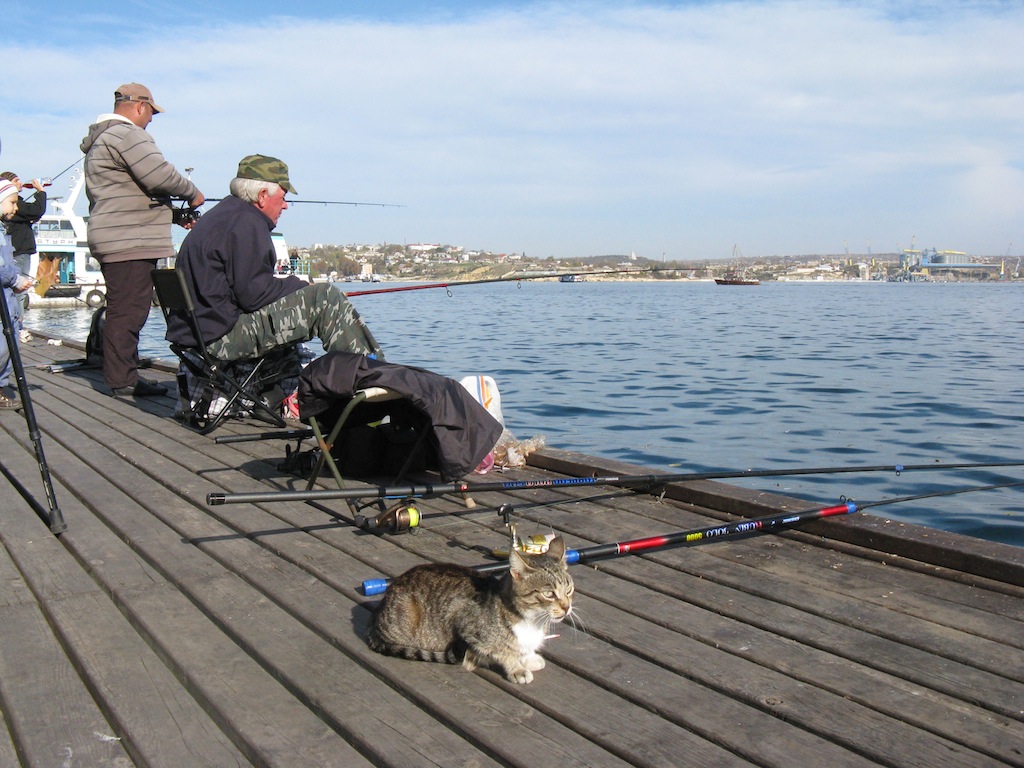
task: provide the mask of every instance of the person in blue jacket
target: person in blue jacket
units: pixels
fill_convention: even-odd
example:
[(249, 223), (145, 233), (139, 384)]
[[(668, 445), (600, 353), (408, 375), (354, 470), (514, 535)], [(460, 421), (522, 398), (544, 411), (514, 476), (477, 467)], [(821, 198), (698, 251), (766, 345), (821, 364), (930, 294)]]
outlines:
[[(6, 302), (15, 331), (20, 325), (21, 306), (15, 295), (22, 293), (32, 286), (34, 280), (20, 272), (14, 258), (14, 250), (5, 229), (0, 244), (0, 285), (3, 289), (2, 300)], [(10, 378), (12, 367), (6, 332), (0, 336), (0, 410), (17, 410), (22, 407), (10, 386)], [(3, 178), (0, 182), (0, 220), (6, 223), (16, 215), (19, 197), (17, 184)]]

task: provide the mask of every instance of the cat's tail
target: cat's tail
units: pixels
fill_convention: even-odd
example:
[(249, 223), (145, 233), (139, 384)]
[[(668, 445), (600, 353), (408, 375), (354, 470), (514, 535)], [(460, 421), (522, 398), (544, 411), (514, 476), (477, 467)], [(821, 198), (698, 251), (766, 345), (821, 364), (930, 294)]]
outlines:
[(442, 650), (427, 649), (393, 642), (381, 636), (375, 627), (371, 627), (367, 637), (369, 646), (375, 652), (387, 655), (413, 660), (452, 664), (460, 662), (463, 657), (464, 653), (453, 647)]

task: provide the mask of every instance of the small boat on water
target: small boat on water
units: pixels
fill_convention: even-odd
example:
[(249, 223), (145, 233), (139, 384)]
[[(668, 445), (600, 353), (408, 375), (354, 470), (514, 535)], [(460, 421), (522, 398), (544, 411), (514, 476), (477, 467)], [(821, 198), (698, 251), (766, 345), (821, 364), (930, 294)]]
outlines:
[(727, 275), (722, 278), (715, 278), (715, 283), (719, 285), (759, 285), (761, 282), (757, 279), (750, 279), (739, 276), (731, 275), (733, 276)]
[[(715, 283), (719, 285), (759, 285), (760, 281), (755, 278), (750, 278), (746, 276), (746, 272), (740, 273), (732, 271), (724, 274), (722, 278), (715, 278)], [(734, 262), (742, 259), (743, 257), (738, 245), (734, 245), (732, 256)]]
[(294, 275), (310, 283), (315, 282), (309, 272), (309, 264), (291, 256), (283, 234), (279, 232), (272, 232), (271, 237), (275, 252), (276, 258), (275, 275), (279, 277), (286, 277), (290, 275)]
[(580, 274), (564, 274), (559, 276), (559, 282), (582, 282), (586, 280), (585, 276)]

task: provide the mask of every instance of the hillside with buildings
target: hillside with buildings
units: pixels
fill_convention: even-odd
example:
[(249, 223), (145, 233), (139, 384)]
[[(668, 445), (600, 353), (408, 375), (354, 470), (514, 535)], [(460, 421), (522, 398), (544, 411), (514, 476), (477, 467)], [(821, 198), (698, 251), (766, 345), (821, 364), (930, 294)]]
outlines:
[(710, 280), (728, 274), (740, 274), (762, 281), (843, 281), (854, 280), (923, 281), (1001, 281), (1021, 279), (1019, 257), (974, 257), (957, 251), (911, 250), (888, 254), (834, 254), (793, 256), (743, 257), (736, 247), (729, 258), (692, 261), (654, 260), (635, 255), (603, 255), (578, 259), (534, 258), (522, 253), (496, 253), (441, 244), (315, 245), (309, 248), (289, 248), (295, 270), (328, 280), (444, 280), (489, 278), (521, 273), (553, 272), (558, 273), (604, 270), (638, 271), (635, 275), (617, 274), (595, 275), (592, 279)]

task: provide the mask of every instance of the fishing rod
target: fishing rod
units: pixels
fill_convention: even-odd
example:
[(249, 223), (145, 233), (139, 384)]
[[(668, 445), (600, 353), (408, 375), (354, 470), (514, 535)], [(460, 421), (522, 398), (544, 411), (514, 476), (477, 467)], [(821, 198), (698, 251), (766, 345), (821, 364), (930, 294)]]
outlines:
[(72, 163), (59, 173), (52, 177), (51, 176), (51, 181), (54, 181), (59, 178), (65, 173), (73, 168), (85, 159), (85, 155)]
[(441, 288), (448, 289), (448, 294), (452, 295), (450, 289), (454, 287), (504, 282), (519, 282), (525, 280), (532, 280), (550, 278), (557, 278), (581, 275), (619, 274), (641, 274), (658, 271), (658, 268), (653, 268), (638, 270), (618, 270), (614, 269), (594, 271), (558, 272), (518, 275), (512, 274), (500, 277), (471, 280), (427, 284), (345, 292), (345, 296), (349, 297), (373, 294)]
[[(783, 512), (731, 522), (625, 541), (593, 545), (579, 549), (566, 549), (566, 561), (569, 565), (600, 559), (607, 559), (626, 555), (687, 545), (692, 545), (728, 538), (736, 538), (774, 532), (815, 520), (852, 513), (869, 508), (935, 497), (1023, 486), (1023, 481), (940, 491), (858, 504), (848, 499), (836, 505), (800, 512)], [(370, 596), (385, 592), (390, 578), (366, 579), (362, 584), (363, 595)], [(508, 570), (508, 562), (494, 562), (473, 567), (473, 572), (485, 574)]]
[[(189, 228), (201, 217), (202, 213), (198, 208), (192, 208), (183, 202), (182, 206), (173, 209), (173, 223)], [(327, 205), (371, 206), (384, 207), (407, 207), (403, 205), (369, 202), (332, 201), (320, 200), (293, 200), (286, 200), (289, 206), (298, 203), (305, 203)], [(203, 204), (219, 202), (224, 198), (205, 198)]]
[(282, 491), (247, 493), (230, 493), (212, 492), (207, 495), (207, 504), (211, 506), (233, 503), (259, 503), (271, 501), (306, 501), (340, 499), (427, 498), (456, 493), (474, 493), (574, 486), (616, 485), (621, 486), (658, 486), (668, 483), (755, 477), (772, 477), (891, 471), (898, 475), (906, 471), (920, 471), (1011, 467), (1023, 466), (1024, 462), (997, 462), (993, 463), (908, 464), (842, 467), (803, 468), (783, 470), (754, 470), (582, 477), (468, 483), (464, 482), (415, 485), (385, 486), (368, 486), (357, 488), (323, 489), (300, 491)]
[[(390, 204), (374, 202), (350, 201), (304, 200), (306, 199), (290, 199), (286, 201), (289, 206), (297, 203), (308, 204), (333, 205), (366, 206), (387, 207), (407, 207), (402, 204)], [(219, 202), (224, 198), (205, 198), (205, 202)]]

